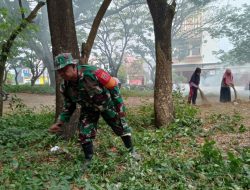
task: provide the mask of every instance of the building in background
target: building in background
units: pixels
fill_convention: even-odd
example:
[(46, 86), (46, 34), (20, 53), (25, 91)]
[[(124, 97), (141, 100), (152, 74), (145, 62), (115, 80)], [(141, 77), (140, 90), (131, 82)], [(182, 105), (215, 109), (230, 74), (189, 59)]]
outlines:
[(173, 72), (177, 75), (182, 77), (187, 80), (181, 82), (187, 82), (194, 71), (196, 67), (200, 67), (206, 70), (203, 74), (209, 75), (210, 74), (215, 74), (210, 67), (216, 67), (219, 60), (212, 52), (219, 50), (218, 40), (210, 37), (209, 33), (204, 31), (200, 30), (200, 28), (204, 23), (204, 18), (203, 20), (204, 15), (202, 11), (197, 11), (184, 21), (179, 33), (178, 36), (180, 40), (176, 42), (174, 51), (173, 52)]
[[(17, 80), (19, 84), (29, 84), (31, 83), (32, 73), (31, 75), (31, 70), (29, 68), (25, 68), (25, 67), (23, 68), (19, 68), (18, 74), (17, 76)], [(39, 78), (36, 80), (35, 84), (37, 85), (41, 85), (50, 84), (49, 74), (47, 68), (46, 68)], [(15, 73), (11, 71), (9, 72), (13, 75), (15, 75)], [(41, 72), (43, 68), (39, 68), (39, 72)], [(14, 83), (14, 82), (15, 81), (11, 82)]]
[(202, 23), (202, 13), (200, 12), (196, 12), (184, 21), (181, 27), (180, 31), (177, 35), (176, 40), (174, 41), (173, 62), (174, 63), (193, 63), (191, 64), (198, 63), (202, 63), (202, 34), (197, 28), (201, 27)]
[(145, 73), (143, 63), (144, 62), (140, 59), (138, 59), (132, 56), (126, 56), (126, 58), (124, 59), (126, 71), (126, 83), (129, 85), (136, 86), (145, 85)]

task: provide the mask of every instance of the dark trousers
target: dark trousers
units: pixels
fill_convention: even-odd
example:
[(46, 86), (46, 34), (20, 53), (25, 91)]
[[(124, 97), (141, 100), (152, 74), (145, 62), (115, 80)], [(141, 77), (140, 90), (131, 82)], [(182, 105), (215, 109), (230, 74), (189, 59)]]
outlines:
[(128, 125), (125, 117), (125, 113), (120, 112), (116, 112), (114, 108), (113, 107), (106, 109), (101, 112), (99, 111), (95, 111), (91, 108), (85, 108), (81, 110), (81, 113), (79, 125), (79, 139), (82, 145), (92, 141), (95, 138), (97, 130), (98, 122), (100, 115), (101, 115), (106, 122), (112, 129), (117, 136), (123, 136), (131, 133), (131, 130)]
[(188, 103), (191, 103), (192, 100), (192, 104), (196, 105), (194, 104), (196, 104), (197, 94), (198, 89), (192, 86), (191, 88), (190, 86), (190, 90), (188, 99)]
[(231, 102), (231, 94), (230, 87), (221, 87), (220, 94), (220, 102)]

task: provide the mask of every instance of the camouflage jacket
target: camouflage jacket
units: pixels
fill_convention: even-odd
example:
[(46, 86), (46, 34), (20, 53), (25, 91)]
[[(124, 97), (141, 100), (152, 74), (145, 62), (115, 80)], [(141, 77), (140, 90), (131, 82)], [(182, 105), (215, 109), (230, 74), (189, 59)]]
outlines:
[(78, 78), (77, 82), (68, 81), (64, 81), (61, 86), (60, 90), (64, 97), (64, 103), (63, 110), (59, 117), (59, 121), (68, 122), (75, 109), (77, 104), (81, 105), (81, 109), (89, 108), (96, 111), (103, 111), (112, 107), (115, 107), (116, 111), (120, 113), (120, 108), (123, 104), (123, 100), (120, 94), (119, 89), (116, 85), (113, 89), (108, 89), (102, 85), (94, 73), (100, 68), (94, 66), (86, 65), (80, 65), (76, 68), (78, 68)]

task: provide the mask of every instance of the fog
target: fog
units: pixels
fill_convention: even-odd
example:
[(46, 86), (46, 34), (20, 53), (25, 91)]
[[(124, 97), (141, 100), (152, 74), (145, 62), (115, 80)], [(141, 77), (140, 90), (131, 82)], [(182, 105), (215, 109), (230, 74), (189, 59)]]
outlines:
[[(189, 0), (177, 1), (177, 10), (173, 26), (172, 48), (173, 50), (173, 62), (176, 64), (193, 64), (200, 65), (204, 71), (201, 77), (201, 87), (205, 93), (218, 95), (220, 90), (220, 84), (225, 68), (231, 68), (235, 79), (236, 88), (240, 96), (248, 96), (248, 91), (244, 90), (250, 79), (246, 75), (246, 71), (250, 70), (249, 65), (239, 66), (231, 66), (221, 61), (219, 56), (213, 52), (223, 50), (227, 52), (235, 47), (235, 43), (231, 42), (227, 36), (221, 36), (211, 37), (208, 28), (203, 27), (201, 23), (196, 23), (197, 20), (204, 22), (205, 11), (214, 13), (210, 16), (215, 16), (218, 11), (216, 8), (235, 6), (239, 8), (244, 4), (250, 4), (250, 0), (233, 0), (213, 1), (212, 4), (207, 3), (205, 7), (195, 7)], [(124, 0), (111, 4), (106, 15), (103, 20), (98, 32), (90, 59), (95, 60), (89, 64), (96, 64), (106, 69), (113, 74), (112, 68), (119, 68), (126, 67), (126, 63), (127, 58), (135, 58), (143, 63), (142, 72), (144, 85), (152, 84), (154, 76), (155, 62), (154, 37), (151, 17), (146, 2), (125, 6), (132, 1)], [(91, 1), (73, 1), (74, 12), (79, 46), (82, 42), (86, 41), (90, 27), (97, 11), (102, 0), (93, 2)], [(52, 59), (50, 36), (48, 25), (47, 11), (45, 5), (39, 13), (35, 21), (39, 28), (36, 32), (37, 37), (23, 38), (24, 42), (30, 41), (40, 47), (42, 45), (41, 50), (37, 50), (40, 54), (37, 58), (45, 60), (46, 54), (50, 54), (48, 57)], [(130, 85), (126, 79), (131, 77), (129, 71), (122, 71), (115, 74), (128, 85)], [(186, 11), (182, 12), (182, 2), (188, 3), (191, 10), (196, 10), (195, 13)], [(28, 12), (35, 6), (37, 1), (23, 1), (25, 6), (29, 4)], [(188, 69), (189, 74), (185, 75), (186, 81), (178, 81), (178, 83), (187, 83), (192, 72), (196, 67)], [(18, 9), (18, 2), (13, 0), (8, 1), (0, 1), (0, 5), (4, 6), (11, 2), (15, 3)], [(213, 69), (201, 65), (205, 64), (215, 65)], [(103, 44), (105, 38), (110, 40), (110, 44)], [(179, 33), (183, 32), (182, 27), (188, 30), (188, 32), (180, 35)], [(44, 63), (46, 66), (53, 65), (53, 61)], [(108, 57), (106, 52), (113, 52)], [(26, 44), (26, 48), (34, 48)], [(188, 88), (185, 88), (184, 92), (188, 93)], [(126, 36), (129, 36), (129, 40), (125, 41)], [(16, 19), (20, 19), (19, 13)], [(120, 23), (126, 23), (125, 27)], [(189, 18), (192, 18), (190, 23)]]
[[(212, 67), (206, 68), (207, 67), (202, 68), (201, 78), (200, 81), (200, 87), (203, 92), (204, 92), (206, 96), (217, 96), (219, 101), (219, 99), (220, 91), (222, 78), (224, 73), (226, 69), (227, 68), (231, 69), (234, 79), (235, 88), (237, 92), (237, 98), (239, 99), (243, 99), (245, 100), (250, 99), (250, 91), (249, 87), (250, 83), (250, 64), (247, 64), (243, 66), (223, 66), (216, 68), (217, 67), (210, 68)], [(181, 91), (184, 95), (188, 95), (189, 91), (189, 86), (188, 82), (183, 82), (185, 83), (180, 83), (179, 82), (178, 87), (180, 87)], [(231, 89), (231, 94), (233, 98), (234, 96), (234, 92), (232, 88)], [(176, 88), (176, 85), (173, 87)]]

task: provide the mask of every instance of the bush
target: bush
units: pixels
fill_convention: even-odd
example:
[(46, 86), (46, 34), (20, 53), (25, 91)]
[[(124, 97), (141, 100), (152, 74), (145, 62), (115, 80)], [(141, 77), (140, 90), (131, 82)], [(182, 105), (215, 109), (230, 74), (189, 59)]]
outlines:
[(55, 90), (54, 88), (49, 86), (50, 85), (35, 85), (33, 86), (26, 84), (22, 85), (6, 85), (4, 86), (4, 90), (9, 93), (27, 93), (44, 94), (55, 94)]
[[(35, 113), (31, 110), (25, 107), (20, 101), (16, 100), (12, 105), (13, 111), (11, 115), (6, 115), (0, 119), (0, 173), (0, 189), (122, 189), (148, 189), (152, 190), (165, 189), (250, 189), (249, 176), (250, 178), (250, 148), (238, 148), (236, 152), (229, 152), (226, 154), (217, 148), (215, 142), (207, 140), (203, 145), (196, 143), (195, 139), (199, 134), (200, 121), (195, 120), (197, 110), (189, 105), (186, 104), (179, 93), (174, 94), (175, 104), (175, 121), (169, 127), (165, 127), (158, 129), (153, 128), (153, 106), (147, 104), (139, 108), (128, 110), (128, 116), (130, 123), (134, 130), (133, 135), (136, 151), (141, 155), (142, 160), (136, 161), (129, 155), (120, 138), (115, 136), (110, 132), (110, 128), (106, 127), (104, 123), (100, 123), (100, 127), (98, 131), (98, 138), (94, 141), (95, 149), (95, 154), (92, 164), (88, 170), (82, 170), (83, 154), (76, 138), (66, 141), (63, 140), (54, 135), (48, 134), (47, 129), (53, 122), (54, 118), (54, 110), (46, 108), (40, 113)], [(50, 148), (56, 145), (61, 147), (61, 152), (51, 153)], [(239, 119), (236, 116), (234, 120)]]

